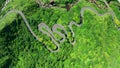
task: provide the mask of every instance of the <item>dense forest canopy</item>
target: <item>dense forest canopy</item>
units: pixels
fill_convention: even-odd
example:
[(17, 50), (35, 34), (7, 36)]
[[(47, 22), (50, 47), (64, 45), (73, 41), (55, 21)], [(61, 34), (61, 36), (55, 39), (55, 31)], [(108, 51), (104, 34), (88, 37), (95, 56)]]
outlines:
[[(0, 0), (0, 68), (119, 68), (120, 66), (120, 33), (120, 3), (116, 0), (107, 0), (107, 2), (103, 2), (106, 0), (10, 0), (6, 5), (6, 0)], [(50, 51), (50, 49), (55, 50), (56, 50), (56, 52)], [(57, 50), (58, 45), (59, 46), (59, 50)], [(26, 23), (27, 20), (27, 25)]]

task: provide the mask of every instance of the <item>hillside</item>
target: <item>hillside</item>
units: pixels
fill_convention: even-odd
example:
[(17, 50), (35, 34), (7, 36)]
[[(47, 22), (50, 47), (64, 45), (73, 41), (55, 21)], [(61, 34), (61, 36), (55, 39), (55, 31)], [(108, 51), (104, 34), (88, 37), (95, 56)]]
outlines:
[[(120, 28), (119, 30), (120, 24), (120, 3), (117, 1), (112, 1), (109, 3), (103, 0), (97, 1), (94, 3), (87, 0), (82, 0), (78, 1), (74, 0), (54, 0), (54, 4), (52, 1), (52, 3), (48, 0), (43, 0), (41, 3), (40, 0), (10, 0), (4, 7), (5, 1), (6, 0), (1, 0), (0, 3), (0, 57), (0, 68), (119, 68), (120, 66)], [(3, 10), (1, 9), (5, 7)]]

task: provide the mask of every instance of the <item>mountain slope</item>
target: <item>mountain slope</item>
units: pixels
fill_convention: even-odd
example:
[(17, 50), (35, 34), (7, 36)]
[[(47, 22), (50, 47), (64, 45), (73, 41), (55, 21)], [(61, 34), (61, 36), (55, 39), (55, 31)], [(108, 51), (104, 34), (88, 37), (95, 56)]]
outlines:
[[(9, 68), (63, 68), (61, 67), (68, 68), (116, 68), (120, 67), (120, 38), (120, 32), (117, 27), (116, 27), (111, 15), (107, 15), (101, 16), (97, 15), (95, 12), (88, 10), (85, 11), (83, 15), (84, 15), (83, 22), (81, 26), (80, 27), (74, 26), (72, 28), (74, 32), (75, 36), (75, 41), (76, 41), (74, 45), (70, 44), (69, 40), (71, 41), (73, 38), (71, 34), (71, 32), (68, 26), (71, 21), (76, 21), (74, 22), (79, 23), (81, 18), (80, 17), (80, 12), (83, 7), (88, 6), (93, 8), (99, 12), (100, 13), (104, 13), (110, 11), (108, 8), (99, 8), (94, 4), (87, 1), (83, 0), (80, 2), (75, 4), (68, 12), (66, 8), (56, 7), (47, 8), (43, 7), (40, 7), (36, 1), (32, 0), (13, 0), (9, 2), (9, 3), (3, 11), (1, 11), (0, 20), (0, 67), (4, 68), (8, 67)], [(54, 24), (58, 24), (63, 25), (65, 29), (68, 33), (68, 37), (64, 42), (60, 44), (60, 49), (58, 52), (54, 53), (50, 52), (46, 47), (47, 46), (54, 50), (55, 46), (50, 37), (43, 33), (38, 30), (38, 26), (41, 22), (46, 23), (50, 29), (51, 29)], [(12, 10), (15, 9), (23, 12), (31, 28), (35, 34), (39, 37), (39, 41), (35, 39), (26, 26), (26, 25), (23, 19), (19, 14), (15, 13), (9, 13), (8, 15), (4, 16), (8, 11)], [(109, 6), (112, 8), (116, 15), (116, 17), (119, 23), (120, 17), (120, 12), (119, 8), (115, 4), (118, 2), (114, 2)], [(59, 41), (61, 38), (58, 34), (54, 33), (55, 36)], [(65, 6), (64, 2), (56, 2), (60, 5)], [(59, 32), (64, 33), (64, 31), (58, 29)], [(43, 1), (47, 4), (47, 0)]]

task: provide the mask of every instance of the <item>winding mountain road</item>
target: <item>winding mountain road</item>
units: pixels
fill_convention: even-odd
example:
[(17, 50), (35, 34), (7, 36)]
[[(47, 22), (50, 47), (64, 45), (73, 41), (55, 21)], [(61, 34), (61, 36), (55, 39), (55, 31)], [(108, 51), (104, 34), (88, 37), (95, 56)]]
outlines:
[[(52, 31), (48, 26), (48, 25), (44, 23), (40, 23), (38, 26), (38, 30), (44, 34), (48, 35), (52, 40), (53, 43), (55, 44), (56, 48), (55, 50), (52, 49), (47, 46), (46, 46), (49, 51), (52, 52), (58, 52), (60, 48), (60, 45), (59, 47), (60, 43), (63, 43), (64, 42), (67, 37), (68, 39), (67, 35), (68, 37), (68, 33), (62, 25), (58, 24), (54, 24), (52, 28)], [(82, 8), (80, 12), (80, 23), (77, 24), (76, 22), (72, 21), (70, 22), (68, 26), (71, 31), (73, 39), (73, 41), (70, 41), (70, 44), (74, 45), (75, 41), (75, 36), (72, 26), (74, 25), (78, 27), (80, 27), (84, 21), (83, 22), (84, 16), (84, 12), (87, 10), (89, 10), (100, 16), (103, 16), (109, 14), (110, 16), (111, 14), (113, 21), (116, 16), (112, 9), (111, 9), (106, 1), (107, 0), (104, 0), (104, 2), (106, 5), (110, 10), (110, 11), (103, 14), (98, 13), (98, 11), (91, 7), (87, 6)], [(11, 13), (16, 13), (20, 15), (23, 19), (27, 27), (30, 32), (36, 39), (37, 40), (40, 42), (42, 42), (38, 39), (40, 38), (34, 33), (29, 24), (25, 16), (21, 11), (17, 10), (12, 10), (8, 12), (5, 16), (6, 16)], [(62, 37), (62, 38), (63, 39), (59, 40), (55, 37), (53, 33), (57, 33), (58, 35)], [(65, 32), (63, 33), (59, 33), (61, 32), (57, 31), (57, 29), (63, 30)]]

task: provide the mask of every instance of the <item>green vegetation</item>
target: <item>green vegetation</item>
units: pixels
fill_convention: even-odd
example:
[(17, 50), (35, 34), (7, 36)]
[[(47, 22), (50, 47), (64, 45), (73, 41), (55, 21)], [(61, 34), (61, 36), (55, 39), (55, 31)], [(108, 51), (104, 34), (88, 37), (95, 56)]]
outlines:
[(1, 0), (0, 3), (0, 12), (2, 8), (5, 1), (6, 0)]
[[(52, 53), (47, 50), (45, 46), (48, 46), (55, 49), (54, 45), (49, 36), (47, 36), (39, 31), (37, 28), (38, 24), (42, 22), (46, 23), (50, 28), (55, 24), (57, 23), (63, 25), (68, 32), (70, 32), (70, 31), (67, 26), (72, 20), (78, 23), (80, 20), (80, 15), (79, 13), (82, 7), (86, 6), (90, 6), (95, 8), (99, 13), (103, 13), (108, 11), (108, 8), (105, 8), (101, 9), (89, 2), (84, 0), (76, 4), (68, 11), (64, 8), (56, 7), (49, 8), (45, 8), (39, 7), (39, 5), (33, 0), (12, 0), (1, 13), (0, 18), (0, 68), (119, 68), (120, 66), (120, 31), (116, 28), (111, 16), (109, 15), (108, 15), (101, 17), (90, 11), (89, 10), (85, 11), (84, 16), (84, 21), (81, 27), (72, 26), (75, 33), (76, 43), (73, 45), (70, 44), (67, 39), (66, 39), (64, 43), (60, 44), (60, 48), (59, 52), (55, 53)], [(21, 10), (25, 15), (31, 27), (37, 36), (39, 36), (41, 42), (37, 41), (31, 34), (27, 28), (22, 18), (18, 15), (14, 13), (8, 14), (7, 16), (3, 17), (8, 11), (14, 9)], [(114, 5), (118, 2), (114, 1), (110, 6), (111, 6), (113, 10), (116, 14), (116, 16), (120, 21), (120, 11), (118, 7)], [(57, 37), (60, 39), (59, 35), (54, 35)], [(69, 35), (69, 39), (71, 39), (71, 35)], [(63, 2), (59, 3), (62, 4), (62, 3)]]

